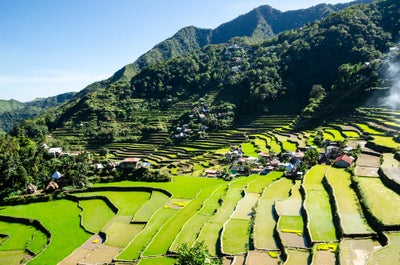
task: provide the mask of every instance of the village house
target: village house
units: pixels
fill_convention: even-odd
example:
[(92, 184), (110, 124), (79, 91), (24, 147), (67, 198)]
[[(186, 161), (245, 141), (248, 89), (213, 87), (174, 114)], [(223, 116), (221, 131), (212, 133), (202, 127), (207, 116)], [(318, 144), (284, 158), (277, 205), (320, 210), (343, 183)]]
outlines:
[(340, 156), (335, 159), (333, 164), (335, 167), (342, 168), (346, 168), (350, 166), (353, 163), (354, 159), (354, 158), (345, 154), (341, 156)]
[(119, 167), (122, 169), (136, 169), (141, 167), (141, 159), (139, 158), (125, 158), (124, 160), (120, 162)]
[(261, 162), (265, 163), (269, 161), (270, 161), (271, 157), (269, 153), (263, 152), (259, 152), (258, 155), (258, 160)]
[(205, 177), (211, 178), (215, 178), (223, 176), (222, 175), (220, 171), (212, 169), (206, 169), (205, 172)]

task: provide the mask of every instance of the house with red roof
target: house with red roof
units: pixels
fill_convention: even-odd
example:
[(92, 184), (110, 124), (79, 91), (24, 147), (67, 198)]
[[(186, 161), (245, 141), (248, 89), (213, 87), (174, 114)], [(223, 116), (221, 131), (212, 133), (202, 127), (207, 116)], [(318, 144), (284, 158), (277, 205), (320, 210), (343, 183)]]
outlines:
[(345, 154), (340, 156), (339, 156), (334, 160), (333, 164), (335, 167), (342, 168), (346, 168), (350, 166), (353, 163), (354, 159), (354, 158)]

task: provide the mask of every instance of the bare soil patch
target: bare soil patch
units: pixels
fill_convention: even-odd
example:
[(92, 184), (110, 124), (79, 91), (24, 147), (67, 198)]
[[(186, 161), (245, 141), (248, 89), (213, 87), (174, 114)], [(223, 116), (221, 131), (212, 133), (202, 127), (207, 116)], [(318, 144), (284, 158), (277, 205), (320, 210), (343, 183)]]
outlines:
[(340, 264), (345, 265), (362, 265), (366, 264), (372, 254), (376, 251), (382, 247), (377, 241), (370, 239), (343, 239), (340, 244)]
[(279, 216), (285, 216), (283, 215), (292, 216), (301, 215), (301, 207), (302, 203), (301, 199), (295, 198), (289, 198), (289, 199), (275, 202), (275, 208)]
[(245, 257), (244, 256), (238, 255), (239, 256), (234, 256), (233, 260), (231, 264), (234, 265), (243, 265), (245, 260)]
[(314, 258), (314, 262), (311, 264), (318, 265), (335, 265), (336, 263), (335, 253), (334, 253), (330, 251), (315, 251)]
[(355, 175), (357, 176), (374, 177), (379, 177), (378, 170), (378, 168), (374, 167), (356, 166), (355, 169)]
[(272, 258), (267, 252), (259, 251), (249, 251), (246, 258), (245, 265), (278, 265), (280, 261), (280, 259), (278, 258)]
[(284, 246), (287, 247), (302, 248), (306, 248), (306, 242), (305, 238), (294, 233), (289, 233), (279, 232), (279, 235), (281, 239)]
[(356, 166), (374, 167), (378, 168), (380, 165), (380, 158), (379, 156), (375, 156), (367, 154), (361, 154), (358, 158), (356, 164), (358, 165)]
[(92, 251), (85, 259), (80, 262), (80, 264), (104, 264), (111, 263), (113, 259), (114, 258), (124, 249), (122, 248), (114, 247), (103, 245), (102, 245)]
[(256, 204), (260, 196), (258, 193), (246, 193), (245, 197), (242, 198), (237, 205), (236, 209), (233, 214), (231, 218), (240, 219), (245, 219), (247, 220), (251, 218), (253, 213), (253, 208)]
[(77, 249), (62, 261), (58, 265), (95, 264), (99, 264), (108, 263), (112, 262), (113, 258), (117, 256), (120, 251), (122, 251), (122, 248), (111, 247), (104, 245), (103, 239), (98, 235), (94, 235), (88, 239), (82, 246)]

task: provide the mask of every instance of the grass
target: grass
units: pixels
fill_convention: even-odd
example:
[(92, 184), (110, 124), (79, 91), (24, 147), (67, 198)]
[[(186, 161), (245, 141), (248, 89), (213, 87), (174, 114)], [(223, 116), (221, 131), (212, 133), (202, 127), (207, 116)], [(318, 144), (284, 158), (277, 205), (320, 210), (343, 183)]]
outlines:
[(295, 233), (299, 235), (300, 236), (302, 235), (303, 227), (304, 227), (303, 218), (300, 216), (280, 216), (278, 223), (278, 226), (281, 231), (287, 233)]
[(26, 252), (23, 250), (11, 250), (9, 251), (0, 251), (0, 264), (8, 264), (6, 265), (13, 264), (23, 264), (26, 262), (25, 259)]
[(276, 245), (275, 241), (273, 237), (274, 232), (274, 228), (276, 224), (273, 214), (273, 207), (275, 200), (282, 200), (288, 198), (290, 189), (292, 186), (291, 180), (284, 178), (278, 180), (271, 183), (263, 192), (261, 197), (258, 202), (258, 204), (255, 209), (256, 213), (254, 223), (254, 230), (253, 234), (254, 240), (254, 244), (256, 249), (260, 249), (273, 250), (278, 249)]
[(121, 253), (116, 259), (123, 260), (135, 260), (139, 258), (141, 253), (147, 245), (152, 239), (156, 234), (157, 232), (172, 216), (176, 214), (177, 210), (169, 208), (162, 208), (155, 213), (151, 219), (144, 228), (130, 243)]
[(331, 207), (328, 194), (323, 187), (321, 181), (328, 166), (318, 165), (310, 169), (306, 175), (303, 184), (306, 191), (306, 198), (304, 203), (309, 219), (309, 227), (312, 241), (318, 242), (335, 241), (336, 239), (336, 231), (333, 223), (333, 219)]
[(264, 139), (258, 138), (258, 137), (252, 140), (254, 141), (254, 142), (257, 147), (257, 149), (261, 152), (269, 152), (269, 150), (266, 145), (266, 140)]
[(113, 212), (103, 200), (97, 199), (91, 200), (83, 200), (78, 203), (83, 209), (82, 214), (82, 223), (85, 228), (89, 231), (96, 233), (100, 232), (110, 219), (114, 216)]
[(357, 127), (359, 127), (364, 133), (372, 135), (380, 135), (384, 133), (380, 131), (378, 131), (372, 128), (365, 124), (360, 123), (356, 123)]
[(147, 222), (155, 212), (165, 204), (169, 199), (169, 197), (163, 193), (158, 191), (153, 191), (149, 200), (142, 205), (142, 206), (136, 213), (132, 220), (132, 222)]
[(127, 246), (132, 239), (144, 228), (144, 224), (133, 224), (121, 222), (113, 222), (111, 226), (105, 231), (107, 235), (107, 239), (106, 244), (110, 246), (123, 248)]
[(356, 139), (360, 138), (360, 134), (357, 132), (356, 131), (344, 130), (343, 132), (344, 134), (347, 138)]
[(183, 225), (201, 208), (203, 201), (198, 199), (194, 199), (188, 204), (183, 208), (178, 211), (172, 218), (168, 220), (153, 238), (152, 242), (148, 245), (143, 254), (145, 256), (161, 255), (166, 253)]
[(369, 264), (379, 265), (394, 264), (398, 264), (400, 259), (400, 254), (399, 250), (400, 242), (400, 233), (398, 232), (388, 232), (384, 234), (389, 238), (389, 244), (385, 247), (379, 250), (372, 255), (369, 261)]
[(179, 246), (184, 243), (187, 243), (191, 245), (195, 242), (198, 235), (199, 235), (204, 223), (208, 221), (214, 214), (220, 206), (219, 200), (223, 197), (226, 192), (227, 186), (225, 185), (221, 185), (216, 189), (215, 189), (213, 193), (209, 195), (208, 199), (204, 201), (202, 208), (194, 215), (192, 217), (182, 228), (178, 235), (171, 246), (170, 251), (176, 252)]
[(231, 219), (226, 223), (222, 234), (223, 252), (229, 254), (238, 254), (247, 252), (249, 247), (250, 227), (250, 220), (238, 219)]
[(252, 193), (259, 193), (261, 194), (264, 188), (269, 185), (272, 181), (279, 179), (283, 174), (283, 172), (275, 171), (273, 171), (266, 175), (257, 175), (257, 179), (249, 183), (248, 187), (246, 189), (247, 192)]
[(256, 148), (253, 144), (253, 143), (249, 142), (251, 143), (243, 143), (241, 146), (243, 151), (246, 156), (254, 157), (258, 157), (258, 153)]
[(28, 263), (41, 265), (46, 264), (56, 264), (85, 242), (91, 235), (87, 233), (79, 226), (80, 221), (79, 216), (81, 210), (78, 208), (76, 203), (66, 200), (56, 200), (54, 201), (24, 205), (11, 206), (2, 207), (0, 214), (14, 216), (22, 217), (40, 220), (45, 227), (50, 230), (52, 237), (50, 245), (33, 260)]
[(232, 212), (231, 218), (238, 219), (242, 219), (249, 220), (252, 218), (253, 214), (253, 210), (257, 203), (260, 196), (260, 194), (256, 193), (250, 193), (246, 192), (244, 197), (239, 201), (233, 213)]
[(362, 197), (366, 205), (371, 211), (377, 219), (378, 218), (384, 225), (391, 225), (400, 224), (400, 211), (397, 209), (400, 209), (400, 196), (396, 193), (384, 185), (379, 178), (373, 178), (357, 177), (356, 181), (361, 192)]
[(356, 194), (351, 187), (351, 183), (350, 174), (343, 169), (334, 168), (330, 168), (327, 173), (328, 180), (334, 191), (333, 193), (336, 203), (339, 215), (342, 228), (345, 234), (354, 234), (373, 233), (373, 230), (369, 226), (362, 212), (361, 207)]
[(173, 265), (175, 261), (175, 259), (168, 257), (156, 257), (154, 258), (147, 258), (141, 259), (138, 264), (139, 265)]
[[(324, 131), (328, 134), (332, 135), (333, 137), (332, 141), (339, 141), (341, 142), (345, 140), (346, 139), (342, 136), (341, 132), (335, 129), (325, 129)], [(325, 134), (324, 135), (325, 137)]]
[(1, 222), (0, 220), (0, 233), (8, 236), (4, 242), (0, 246), (0, 252), (5, 251), (15, 251), (20, 250), (24, 252), (27, 247), (35, 253), (39, 253), (45, 246), (47, 242), (47, 236), (32, 226), (17, 223)]
[(218, 209), (216, 213), (205, 223), (197, 239), (197, 240), (205, 242), (212, 256), (217, 254), (216, 245), (219, 236), (219, 232), (222, 228), (223, 224), (229, 219), (231, 214), (242, 197), (242, 190), (246, 183), (245, 181), (242, 185), (238, 184), (242, 182), (239, 182), (235, 185), (231, 184), (224, 197), (222, 197), (222, 205)]
[(270, 140), (269, 139), (268, 144), (270, 147), (270, 151), (276, 154), (280, 153), (282, 150), (281, 146), (279, 144), (275, 139), (271, 138), (269, 138)]
[(172, 182), (157, 183), (153, 182), (143, 182), (125, 181), (109, 183), (94, 184), (94, 186), (109, 187), (117, 186), (120, 187), (145, 187), (158, 188), (163, 189), (172, 193), (174, 198), (187, 198), (189, 199), (194, 198), (199, 191), (205, 188), (218, 185), (219, 184), (224, 183), (224, 180), (212, 178), (205, 178), (182, 176), (175, 176)]
[(396, 150), (400, 148), (400, 143), (394, 141), (392, 137), (387, 136), (383, 136), (375, 135), (374, 134), (372, 142), (378, 145), (383, 146), (394, 149), (396, 149)]
[(151, 194), (149, 192), (127, 191), (103, 191), (101, 192), (95, 192), (77, 193), (73, 194), (78, 197), (103, 196), (108, 198), (119, 210), (117, 215), (122, 215), (133, 216), (142, 206), (145, 202), (149, 200)]

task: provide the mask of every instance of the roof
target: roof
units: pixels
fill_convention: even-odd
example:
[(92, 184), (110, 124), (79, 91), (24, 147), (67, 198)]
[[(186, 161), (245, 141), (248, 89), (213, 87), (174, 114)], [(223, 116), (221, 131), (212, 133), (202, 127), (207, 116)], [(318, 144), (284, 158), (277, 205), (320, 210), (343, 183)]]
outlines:
[(62, 175), (60, 172), (56, 171), (55, 171), (51, 177), (53, 179), (59, 179), (63, 176)]
[(205, 172), (207, 174), (215, 174), (219, 171), (211, 169), (210, 169), (206, 169)]
[(126, 163), (136, 163), (140, 161), (142, 159), (138, 158), (126, 158), (121, 162)]
[(335, 163), (340, 162), (338, 161), (343, 161), (349, 164), (349, 165), (352, 164), (353, 160), (354, 162), (354, 158), (345, 154), (345, 155), (340, 156), (335, 159), (334, 162)]
[(265, 152), (261, 152), (257, 154), (260, 156), (263, 157), (270, 157), (270, 154)]
[(62, 148), (60, 147), (53, 147), (55, 148), (50, 148), (48, 151), (48, 153), (54, 153), (52, 154), (57, 153), (62, 153)]

